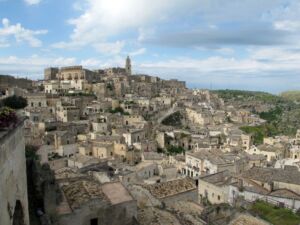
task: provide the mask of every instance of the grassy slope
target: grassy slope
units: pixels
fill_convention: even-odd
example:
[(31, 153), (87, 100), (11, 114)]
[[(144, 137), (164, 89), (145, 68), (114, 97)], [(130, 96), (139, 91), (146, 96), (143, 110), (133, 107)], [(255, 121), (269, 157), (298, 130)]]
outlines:
[(298, 101), (299, 103), (300, 99), (300, 91), (287, 91), (282, 93), (279, 95), (285, 99), (292, 101)]
[(251, 209), (252, 212), (259, 215), (261, 218), (275, 225), (296, 225), (300, 224), (300, 216), (296, 214), (294, 214), (291, 210), (283, 208), (274, 207), (274, 206), (264, 202), (259, 201), (259, 202), (254, 203)]

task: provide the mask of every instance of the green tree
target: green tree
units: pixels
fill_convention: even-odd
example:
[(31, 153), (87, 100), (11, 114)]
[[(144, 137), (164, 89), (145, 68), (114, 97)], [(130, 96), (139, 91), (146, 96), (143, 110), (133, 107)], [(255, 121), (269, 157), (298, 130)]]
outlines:
[(27, 105), (27, 100), (24, 98), (20, 96), (13, 95), (13, 96), (8, 97), (2, 100), (1, 105), (4, 106), (14, 109), (21, 109), (26, 107)]
[(175, 155), (180, 154), (185, 152), (185, 149), (179, 146), (179, 147), (171, 145), (167, 148), (167, 150), (168, 154), (173, 155)]

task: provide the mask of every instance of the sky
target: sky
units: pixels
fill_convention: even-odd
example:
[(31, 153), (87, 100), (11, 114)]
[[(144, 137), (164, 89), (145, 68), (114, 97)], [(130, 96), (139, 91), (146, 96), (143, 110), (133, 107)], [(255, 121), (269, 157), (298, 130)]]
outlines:
[(192, 88), (232, 89), (256, 90), (277, 93), (288, 90), (300, 90), (300, 0), (0, 0), (0, 74), (7, 74), (34, 79), (42, 79), (44, 68), (52, 66), (67, 66), (80, 64), (89, 69), (97, 69), (115, 66), (124, 66), (127, 54), (132, 58), (133, 73), (140, 73), (158, 76), (164, 79), (174, 78), (186, 81), (188, 86)]

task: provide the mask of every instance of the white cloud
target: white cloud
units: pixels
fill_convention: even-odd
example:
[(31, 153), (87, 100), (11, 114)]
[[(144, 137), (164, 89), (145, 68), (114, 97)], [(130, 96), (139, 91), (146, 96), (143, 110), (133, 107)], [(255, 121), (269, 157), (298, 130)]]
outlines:
[(156, 36), (155, 35), (156, 32), (154, 28), (139, 28), (139, 31), (138, 29), (139, 34), (137, 40), (140, 42), (142, 42), (148, 39), (152, 39)]
[(109, 55), (114, 55), (119, 54), (122, 50), (125, 44), (125, 42), (123, 41), (117, 41), (115, 42), (109, 42), (97, 43), (93, 44), (93, 46), (98, 52)]
[[(269, 18), (279, 14), (275, 9), (282, 5), (285, 0), (266, 0), (258, 4), (257, 1), (251, 0), (238, 1), (236, 0), (229, 0), (225, 2), (222, 0), (158, 0), (125, 0), (102, 0), (98, 1), (92, 0), (77, 0), (72, 6), (82, 14), (77, 17), (69, 19), (68, 23), (74, 26), (73, 30), (70, 36), (70, 40), (53, 44), (53, 47), (70, 49), (81, 48), (87, 45), (94, 46), (100, 45), (102, 47), (102, 43), (111, 42), (109, 38), (126, 33), (137, 32), (137, 41), (142, 42), (146, 40), (152, 39), (153, 35), (157, 37), (156, 30), (160, 33), (170, 32), (172, 37), (172, 32), (180, 30), (183, 31), (187, 28), (191, 30), (201, 27), (205, 28), (203, 32), (206, 30), (215, 30), (219, 27), (220, 23), (241, 22), (255, 22), (256, 25), (264, 22), (265, 18), (270, 22)], [(178, 27), (174, 30), (168, 28), (166, 32), (158, 28), (162, 25), (167, 25)], [(176, 25), (176, 21), (180, 21), (182, 17), (182, 23)], [(192, 21), (187, 18), (195, 17), (195, 21)], [(243, 33), (239, 29), (237, 33)], [(242, 34), (248, 37), (248, 34)], [(122, 40), (118, 37), (117, 40)]]
[(10, 45), (4, 37), (0, 37), (0, 48), (3, 48), (11, 46)]
[(40, 0), (24, 0), (26, 4), (31, 5), (36, 5), (40, 3), (42, 1)]
[(177, 58), (153, 62), (147, 62), (138, 64), (133, 68), (140, 73), (147, 73), (157, 75), (166, 79), (175, 78), (186, 81), (190, 86), (208, 88), (213, 84), (214, 88), (225, 89), (223, 88), (254, 90), (261, 90), (276, 93), (286, 90), (299, 88), (300, 78), (299, 74), (300, 68), (299, 60), (300, 58), (300, 53), (290, 52), (282, 49), (283, 57), (287, 57), (287, 60), (281, 61), (280, 58), (280, 50), (261, 50), (263, 49), (251, 52), (249, 57), (244, 59), (233, 57), (211, 57), (204, 59), (197, 59), (189, 57), (183, 58)]
[(94, 68), (100, 68), (100, 67), (102, 63), (102, 61), (98, 59), (93, 58), (89, 58), (89, 59), (82, 60), (80, 63), (80, 65), (85, 66), (83, 67)]
[(157, 62), (142, 63), (139, 65), (139, 69), (158, 69), (168, 71), (191, 71), (210, 74), (216, 72), (222, 72), (226, 75), (234, 76), (234, 74), (245, 74), (246, 77), (250, 74), (255, 74), (255, 76), (259, 76), (266, 72), (271, 73), (290, 72), (294, 73), (300, 70), (300, 50), (297, 51), (279, 48), (263, 48), (261, 49), (251, 50), (248, 58), (244, 59), (233, 57), (209, 57), (205, 59), (179, 58)]
[(42, 41), (37, 38), (36, 37), (36, 36), (45, 34), (49, 31), (45, 30), (32, 30), (24, 28), (20, 23), (18, 23), (14, 25), (10, 24), (10, 21), (6, 18), (2, 18), (2, 23), (3, 27), (1, 28), (0, 26), (0, 45), (4, 43), (4, 45), (9, 45), (9, 39), (13, 36), (18, 43), (24, 42), (28, 43), (31, 47), (39, 47), (42, 45)]
[(6, 57), (0, 57), (0, 74), (22, 75), (27, 76), (31, 78), (37, 78), (41, 79), (43, 74), (44, 68), (51, 67), (57, 67), (77, 65), (81, 65), (86, 68), (93, 69), (106, 68), (114, 66), (124, 66), (125, 62), (124, 58), (120, 56), (115, 56), (108, 59), (102, 60), (95, 58), (90, 58), (79, 60), (73, 57), (52, 57), (36, 55), (31, 55), (33, 56), (25, 57), (10, 56)]
[(76, 64), (76, 58), (71, 58), (59, 57), (55, 58), (38, 56), (39, 55), (31, 55), (33, 56), (23, 58), (15, 56), (3, 57), (0, 58), (0, 74), (22, 75), (30, 77), (41, 78), (43, 73), (44, 68), (52, 66), (68, 66)]
[(130, 56), (134, 56), (141, 55), (145, 54), (147, 50), (145, 49), (147, 48), (141, 48), (139, 49), (138, 49), (135, 51), (129, 53)]
[(143, 63), (139, 66), (142, 68), (158, 68), (162, 69), (183, 70), (191, 70), (201, 72), (208, 72), (227, 71), (252, 72), (256, 71), (262, 64), (254, 60), (241, 60), (234, 58), (214, 57), (210, 57), (206, 59), (178, 58), (170, 60), (152, 63)]
[(274, 22), (274, 25), (275, 29), (279, 30), (295, 32), (295, 31), (299, 31), (300, 27), (300, 20), (298, 21), (285, 20), (281, 21), (278, 21)]
[(293, 49), (277, 48), (273, 47), (275, 48), (264, 48), (256, 50), (250, 50), (251, 56), (250, 56), (252, 59), (266, 61), (270, 62), (271, 61), (279, 63), (282, 62), (295, 62), (300, 61), (300, 49), (297, 50)]
[(187, 12), (192, 9), (197, 0), (163, 0), (165, 1), (155, 0), (150, 1), (146, 0), (129, 0), (125, 1), (115, 0), (103, 0), (99, 1), (89, 0), (84, 0), (84, 3), (76, 4), (76, 8), (82, 10), (83, 12), (79, 17), (71, 19), (67, 22), (75, 27), (70, 37), (71, 41), (69, 42), (64, 42), (55, 44), (54, 47), (66, 48), (73, 45), (72, 43), (77, 46), (83, 46), (91, 44), (93, 45), (105, 42), (107, 42), (107, 38), (114, 35), (134, 29), (138, 30), (167, 20), (172, 14), (175, 18), (176, 12)]
[(234, 49), (230, 48), (227, 48), (226, 47), (218, 49), (215, 51), (223, 55), (231, 55), (235, 53)]
[(112, 57), (108, 59), (102, 60), (100, 60), (96, 58), (92, 58), (84, 59), (80, 61), (80, 65), (81, 65), (87, 68), (93, 69), (97, 69), (102, 68), (102, 69), (112, 67), (120, 66), (124, 66), (125, 62), (125, 59), (122, 57), (117, 55), (117, 56)]
[(76, 42), (65, 42), (61, 41), (63, 42), (58, 42), (51, 45), (51, 47), (61, 49), (76, 50), (77, 50), (84, 46), (84, 44)]

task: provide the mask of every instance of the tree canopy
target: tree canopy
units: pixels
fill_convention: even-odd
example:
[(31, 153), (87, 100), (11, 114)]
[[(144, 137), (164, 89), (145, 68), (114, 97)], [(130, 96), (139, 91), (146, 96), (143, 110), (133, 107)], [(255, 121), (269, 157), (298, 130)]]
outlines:
[(27, 100), (24, 98), (20, 96), (13, 95), (13, 96), (8, 97), (2, 100), (0, 105), (14, 109), (22, 109), (26, 107), (27, 105)]

